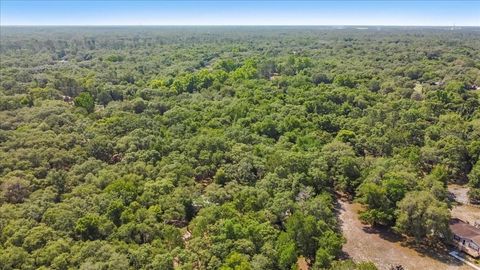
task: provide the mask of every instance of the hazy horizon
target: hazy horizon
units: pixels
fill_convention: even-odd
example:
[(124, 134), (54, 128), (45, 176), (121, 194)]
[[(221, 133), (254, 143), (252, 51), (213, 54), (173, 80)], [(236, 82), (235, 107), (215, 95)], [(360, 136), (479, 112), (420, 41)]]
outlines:
[(474, 26), (480, 26), (480, 2), (476, 1), (277, 1), (118, 1), (19, 1), (5, 0), (0, 2), (1, 8), (0, 25), (5, 26), (421, 26), (432, 27), (459, 26), (463, 27)]
[(460, 25), (456, 24), (448, 25), (412, 25), (378, 24), (287, 24), (283, 25), (279, 24), (241, 24), (221, 24), (223, 25), (215, 24), (123, 24), (71, 24), (0, 24), (0, 27), (73, 27), (71, 28), (80, 27), (398, 27), (431, 28), (446, 28), (444, 27), (455, 28), (478, 28), (480, 25)]

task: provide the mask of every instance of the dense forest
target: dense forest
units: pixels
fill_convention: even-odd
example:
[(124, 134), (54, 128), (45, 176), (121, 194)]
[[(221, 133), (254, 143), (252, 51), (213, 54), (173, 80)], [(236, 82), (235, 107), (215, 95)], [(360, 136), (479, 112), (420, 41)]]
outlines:
[(480, 202), (480, 31), (477, 27), (464, 29), (377, 27), (370, 29), (308, 27), (1, 27), (0, 46), (0, 269), (296, 269), (298, 258), (303, 257), (312, 269), (376, 269), (373, 264), (340, 260), (344, 241), (335, 212), (336, 197), (345, 196), (365, 206), (360, 216), (364, 223), (388, 227), (419, 242), (440, 243), (449, 241), (450, 204), (446, 187), (447, 183), (468, 183), (470, 201)]

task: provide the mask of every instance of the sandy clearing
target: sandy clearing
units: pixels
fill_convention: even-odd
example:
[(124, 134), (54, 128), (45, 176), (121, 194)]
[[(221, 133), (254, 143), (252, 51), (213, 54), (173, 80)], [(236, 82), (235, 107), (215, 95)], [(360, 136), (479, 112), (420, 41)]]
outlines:
[(448, 192), (449, 192), (452, 199), (459, 203), (464, 204), (469, 204), (469, 201), (467, 193), (468, 193), (468, 187), (465, 185), (453, 184), (449, 184), (448, 187)]
[(478, 223), (480, 220), (480, 208), (478, 205), (474, 205), (470, 204), (467, 196), (468, 188), (466, 185), (448, 184), (448, 190), (452, 199), (457, 202), (453, 207), (451, 213), (453, 218), (458, 218), (469, 223), (474, 224), (476, 220)]
[(381, 270), (387, 270), (392, 266), (397, 265), (401, 265), (407, 270), (424, 270), (428, 269), (449, 270), (468, 270), (472, 268), (449, 256), (445, 250), (435, 251), (435, 247), (419, 250), (407, 246), (404, 239), (385, 230), (375, 229), (367, 225), (363, 225), (358, 219), (358, 212), (362, 207), (356, 203), (351, 203), (345, 200), (339, 200), (338, 205), (339, 217), (343, 234), (347, 241), (343, 247), (344, 254), (355, 261), (371, 261)]
[(476, 206), (468, 205), (457, 205), (452, 208), (451, 214), (452, 213), (452, 218), (458, 218), (471, 224), (475, 224), (475, 221), (479, 222), (480, 220), (480, 208)]

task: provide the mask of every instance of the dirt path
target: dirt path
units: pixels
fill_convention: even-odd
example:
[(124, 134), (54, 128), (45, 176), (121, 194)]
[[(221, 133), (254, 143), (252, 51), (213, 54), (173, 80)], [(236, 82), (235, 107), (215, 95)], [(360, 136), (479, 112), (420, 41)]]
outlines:
[(425, 270), (429, 269), (442, 270), (471, 270), (471, 268), (452, 258), (445, 251), (436, 252), (432, 249), (418, 251), (414, 248), (406, 246), (404, 240), (400, 237), (385, 230), (378, 230), (362, 224), (358, 219), (358, 212), (361, 206), (357, 204), (339, 200), (339, 217), (343, 233), (347, 241), (343, 248), (344, 253), (355, 261), (372, 261), (381, 270), (387, 270), (394, 265), (401, 265), (407, 270)]

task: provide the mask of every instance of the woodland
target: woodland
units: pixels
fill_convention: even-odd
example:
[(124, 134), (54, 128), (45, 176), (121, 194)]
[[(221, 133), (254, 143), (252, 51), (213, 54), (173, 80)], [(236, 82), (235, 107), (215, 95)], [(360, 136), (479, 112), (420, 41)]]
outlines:
[(420, 243), (449, 243), (451, 236), (448, 225), (451, 205), (446, 186), (451, 182), (470, 186), (469, 198), (472, 203), (480, 203), (480, 28), (466, 28), (336, 27), (0, 27), (0, 269), (219, 269), (223, 270), (298, 269), (297, 259), (303, 256), (311, 269), (376, 269), (372, 263), (342, 260), (342, 246), (345, 240), (341, 233), (336, 213), (337, 197), (344, 196), (365, 206), (359, 216), (365, 224), (389, 228)]

